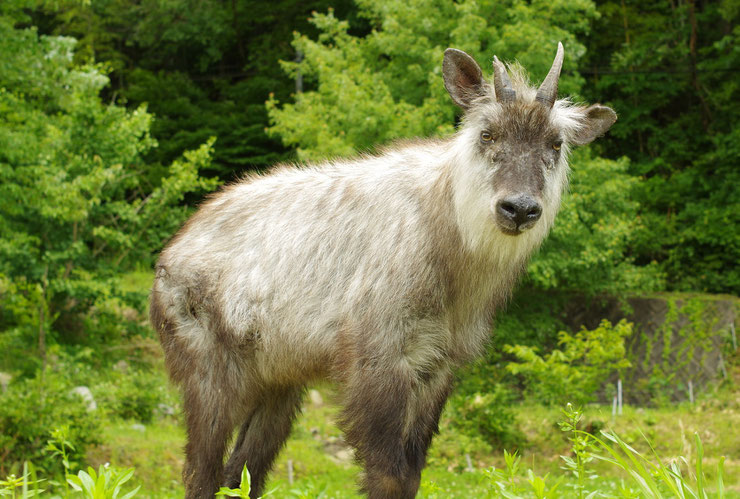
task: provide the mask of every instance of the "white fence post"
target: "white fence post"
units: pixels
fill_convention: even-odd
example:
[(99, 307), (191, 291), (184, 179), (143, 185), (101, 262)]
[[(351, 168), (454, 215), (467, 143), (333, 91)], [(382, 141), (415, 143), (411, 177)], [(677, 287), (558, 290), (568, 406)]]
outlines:
[(612, 419), (615, 419), (617, 414), (617, 403), (618, 405), (617, 399), (617, 395), (614, 395), (613, 399), (612, 408)]

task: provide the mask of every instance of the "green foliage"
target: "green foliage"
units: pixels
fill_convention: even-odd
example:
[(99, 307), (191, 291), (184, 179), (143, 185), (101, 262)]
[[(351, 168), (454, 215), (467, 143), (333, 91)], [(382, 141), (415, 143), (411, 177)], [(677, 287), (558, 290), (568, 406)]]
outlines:
[[(654, 449), (652, 443), (646, 440), (652, 452), (652, 457), (645, 456), (629, 445), (614, 432), (601, 431), (602, 438), (587, 434), (604, 454), (602, 455), (593, 454), (594, 458), (607, 462), (627, 472), (636, 487), (644, 496), (657, 498), (676, 497), (706, 498), (710, 497), (703, 467), (704, 456), (702, 443), (698, 433), (694, 434), (696, 457), (693, 471), (687, 459), (683, 457), (666, 465)], [(720, 499), (726, 497), (724, 489), (724, 457), (720, 457), (717, 466), (717, 479), (716, 494), (711, 495)], [(682, 471), (682, 462), (687, 468), (686, 472)]]
[(609, 376), (616, 371), (623, 370), (630, 365), (626, 358), (625, 339), (632, 334), (632, 324), (623, 320), (613, 327), (606, 319), (595, 330), (588, 330), (584, 328), (572, 335), (564, 331), (558, 333), (558, 342), (562, 349), (556, 349), (544, 355), (537, 354), (538, 348), (520, 345), (506, 345), (505, 350), (517, 358), (519, 362), (510, 362), (507, 366), (507, 370), (516, 375), (521, 375), (524, 379), (528, 394), (535, 399), (545, 403), (560, 404), (567, 400), (580, 404), (592, 401)]
[(153, 377), (147, 373), (138, 370), (113, 376), (110, 380), (98, 386), (95, 391), (101, 395), (95, 399), (109, 411), (111, 415), (119, 418), (135, 420), (144, 423), (150, 423), (154, 417), (156, 408), (162, 401), (162, 384), (165, 380)]
[(740, 87), (736, 76), (740, 61), (738, 46), (740, 10), (736, 0), (673, 3), (663, 0), (608, 0), (598, 2), (601, 15), (586, 42), (590, 49), (581, 67), (592, 74), (585, 88), (586, 96), (612, 102), (620, 117), (605, 144), (609, 157), (629, 155), (632, 160), (630, 174), (646, 179), (635, 192), (635, 198), (641, 205), (642, 230), (637, 234), (634, 255), (639, 263), (658, 262), (666, 272), (670, 289), (739, 293), (740, 271), (735, 263), (740, 259), (740, 236), (736, 230), (727, 230), (739, 224), (740, 175), (736, 166), (740, 157)]
[(448, 403), (446, 416), (450, 418), (451, 426), (471, 436), (479, 436), (492, 446), (499, 447), (508, 447), (517, 446), (523, 443), (525, 438), (516, 425), (516, 420), (510, 407), (513, 397), (510, 389), (500, 384), (495, 384), (492, 391), (483, 393), (457, 394), (453, 395)]
[[(101, 422), (96, 413), (87, 411), (86, 402), (72, 391), (73, 386), (54, 373), (48, 372), (43, 378), (39, 377), (12, 382), (6, 393), (0, 394), (0, 446), (3, 450), (0, 462), (0, 474), (5, 474), (19, 468), (24, 461), (28, 460), (32, 462), (40, 469), (51, 475), (60, 474), (63, 464), (73, 467), (84, 461), (85, 453), (90, 446), (99, 443)], [(70, 444), (61, 463), (57, 458), (58, 452), (48, 447), (47, 442), (50, 428), (68, 427), (65, 440)]]
[(528, 278), (532, 285), (544, 290), (576, 291), (592, 296), (605, 293), (619, 295), (628, 291), (661, 289), (662, 281), (661, 275), (653, 265), (636, 266), (629, 250), (634, 243), (634, 233), (643, 229), (638, 214), (639, 207), (630, 194), (640, 182), (628, 174), (629, 161), (625, 156), (616, 161), (595, 157), (589, 149), (576, 150), (571, 159), (572, 172), (570, 193), (565, 198), (555, 226), (545, 242), (541, 252), (534, 257), (530, 265)]
[(626, 371), (626, 380), (632, 387), (633, 397), (637, 400), (656, 405), (666, 405), (672, 402), (687, 400), (689, 396), (687, 384), (690, 379), (698, 390), (704, 380), (720, 371), (719, 362), (725, 362), (716, 355), (719, 330), (716, 326), (719, 315), (713, 297), (676, 294), (660, 295), (660, 300), (665, 304), (666, 310), (663, 322), (652, 330), (638, 331), (639, 337), (630, 344), (627, 354), (633, 368)]
[(294, 58), (295, 54), (289, 43), (294, 29), (310, 29), (305, 16), (314, 9), (325, 10), (330, 3), (342, 12), (353, 11), (350, 0), (329, 1), (325, 0), (282, 0), (279, 4), (250, 0), (219, 1), (121, 0), (94, 2), (71, 0), (27, 0), (31, 21), (45, 33), (72, 36), (80, 41), (75, 60), (80, 63), (101, 62), (111, 70), (112, 87), (106, 95), (133, 108), (145, 103), (157, 117), (150, 130), (161, 146), (148, 152), (146, 157), (154, 163), (169, 164), (185, 151), (196, 148), (211, 136), (217, 136), (219, 141), (206, 175), (229, 180), (244, 169), (263, 168), (287, 158), (290, 153), (277, 141), (266, 136), (267, 115), (264, 103), (271, 91), (284, 98), (294, 87), (294, 82), (284, 80), (277, 59)]
[[(0, 497), (8, 497), (21, 499), (25, 499), (39, 496), (46, 490), (40, 487), (45, 480), (43, 479), (37, 479), (35, 468), (32, 464), (26, 461), (23, 466), (23, 471), (22, 475), (18, 477), (13, 474), (9, 475), (5, 480), (0, 480)], [(20, 489), (19, 494), (16, 489)]]
[(216, 494), (216, 496), (238, 497), (239, 498), (249, 499), (249, 494), (251, 490), (251, 476), (245, 463), (241, 474), (240, 485), (238, 489), (234, 489), (222, 486)]
[[(251, 476), (245, 463), (242, 471), (239, 488), (234, 489), (222, 486), (216, 494), (216, 496), (236, 497), (246, 499), (250, 499), (251, 483)], [(260, 498), (270, 496), (274, 490), (260, 496)], [(307, 495), (302, 497), (308, 497)]]
[(182, 201), (187, 192), (212, 190), (216, 183), (200, 178), (197, 172), (209, 164), (212, 140), (158, 171), (144, 161), (144, 154), (157, 145), (148, 132), (152, 119), (143, 106), (132, 111), (103, 103), (98, 94), (109, 81), (99, 66), (73, 64), (75, 40), (65, 37), (39, 36), (34, 29), (16, 29), (11, 19), (0, 16), (0, 51), (4, 54), (0, 76), (0, 282), (1, 336), (0, 342), (27, 346), (37, 341), (43, 368), (46, 346), (55, 342), (103, 342), (141, 330), (122, 320), (126, 308), (143, 309), (144, 293), (126, 293), (119, 289), (116, 275), (125, 267), (151, 258), (151, 253), (178, 227), (189, 211)]
[(574, 457), (566, 456), (561, 456), (564, 462), (563, 469), (568, 471), (575, 477), (576, 481), (573, 486), (576, 497), (581, 499), (590, 495), (587, 490), (586, 481), (595, 479), (597, 476), (593, 470), (586, 466), (595, 459), (591, 454), (594, 449), (593, 442), (588, 434), (585, 434), (579, 431), (578, 426), (582, 418), (583, 414), (582, 410), (568, 403), (562, 412), (564, 418), (557, 423), (561, 430), (568, 434), (568, 438), (571, 443), (571, 450)]
[(141, 486), (138, 486), (133, 490), (124, 494), (121, 489), (124, 484), (133, 476), (134, 472), (133, 468), (122, 470), (116, 469), (107, 465), (103, 465), (98, 468), (97, 473), (92, 467), (88, 467), (86, 471), (81, 470), (75, 475), (67, 475), (67, 481), (74, 490), (81, 492), (86, 499), (129, 499), (135, 496)]
[(492, 492), (494, 497), (501, 497), (512, 499), (531, 496), (537, 499), (547, 499), (561, 497), (558, 488), (563, 480), (563, 476), (548, 486), (549, 473), (542, 477), (538, 475), (531, 469), (527, 469), (525, 485), (519, 479), (519, 473), (521, 457), (515, 452), (511, 455), (504, 449), (504, 456), (506, 468), (499, 470), (493, 467), (487, 471), (491, 484)]
[[(451, 132), (456, 111), (444, 89), (441, 76), (441, 59), (444, 48), (452, 46), (464, 49), (480, 60), (488, 59), (493, 51), (519, 61), (539, 77), (544, 76), (549, 68), (557, 40), (563, 40), (572, 58), (578, 59), (585, 51), (574, 35), (588, 31), (591, 19), (597, 15), (593, 3), (587, 0), (552, 3), (514, 0), (503, 3), (494, 1), (449, 3), (426, 0), (409, 4), (389, 0), (373, 1), (357, 1), (359, 15), (369, 20), (372, 30), (367, 36), (354, 36), (347, 21), (338, 20), (331, 9), (327, 14), (315, 13), (311, 21), (320, 32), (317, 40), (296, 34), (292, 45), (305, 56), (301, 62), (283, 62), (284, 69), (293, 77), (299, 73), (316, 89), (294, 95), (295, 103), (280, 105), (275, 97), (267, 103), (272, 133), (280, 136), (286, 145), (295, 146), (300, 159), (315, 159), (356, 153), (397, 138), (447, 134)], [(560, 86), (567, 92), (575, 92), (581, 84), (580, 78), (564, 75)], [(560, 26), (569, 26), (570, 32)]]
[[(77, 495), (70, 491), (69, 486), (75, 491), (80, 492), (79, 496), (88, 499), (129, 499), (135, 496), (141, 486), (125, 494), (121, 490), (122, 486), (133, 477), (134, 468), (120, 470), (107, 464), (100, 466), (97, 473), (92, 467), (88, 467), (87, 471), (81, 470), (75, 475), (70, 473), (72, 465), (69, 459), (71, 454), (75, 451), (74, 445), (68, 440), (69, 426), (65, 426), (52, 431), (52, 438), (48, 441), (46, 449), (53, 458), (61, 459), (65, 478), (63, 495), (55, 494), (55, 497), (71, 498)], [(16, 489), (21, 488), (20, 498), (27, 498), (39, 496), (45, 490), (39, 488), (39, 484), (47, 480), (36, 478), (35, 466), (24, 460), (23, 469), (23, 475), (18, 478), (11, 474), (6, 480), (0, 480), (0, 497), (16, 497)], [(50, 481), (49, 485), (59, 485), (54, 481)]]
[(313, 481), (309, 481), (304, 487), (295, 487), (287, 491), (291, 499), (329, 499), (326, 492), (327, 488), (327, 484), (318, 484)]
[[(652, 443), (644, 437), (653, 456), (647, 456), (634, 448), (613, 431), (602, 430), (599, 436), (577, 429), (584, 412), (569, 403), (563, 411), (563, 419), (558, 423), (562, 430), (569, 434), (570, 451), (575, 457), (561, 456), (565, 463), (565, 470), (575, 475), (574, 497), (581, 498), (603, 497), (614, 498), (627, 498), (646, 497), (657, 498), (672, 497), (705, 499), (711, 497), (726, 498), (724, 487), (724, 457), (718, 459), (716, 489), (711, 491), (704, 469), (704, 458), (702, 442), (698, 434), (694, 435), (696, 455), (693, 467), (686, 458), (682, 456), (666, 464), (655, 451)], [(529, 468), (524, 478), (520, 472), (520, 456), (504, 451), (505, 469), (490, 468), (487, 472), (490, 481), (493, 497), (517, 498), (528, 497), (542, 498), (563, 496), (563, 491), (557, 489), (566, 477), (562, 476), (548, 486), (549, 473), (541, 477)], [(622, 480), (621, 486), (612, 489), (596, 485), (596, 475), (590, 465), (598, 460), (607, 463), (615, 470), (623, 471), (636, 489), (626, 486)]]

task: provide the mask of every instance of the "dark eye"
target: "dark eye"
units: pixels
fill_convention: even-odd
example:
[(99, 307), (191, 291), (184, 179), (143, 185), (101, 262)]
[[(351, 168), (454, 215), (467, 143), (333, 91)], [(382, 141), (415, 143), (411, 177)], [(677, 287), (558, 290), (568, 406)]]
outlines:
[(491, 142), (493, 141), (493, 137), (491, 133), (487, 131), (483, 131), (480, 136), (480, 140), (485, 143)]
[(552, 148), (556, 151), (561, 151), (562, 141), (557, 141), (553, 143)]

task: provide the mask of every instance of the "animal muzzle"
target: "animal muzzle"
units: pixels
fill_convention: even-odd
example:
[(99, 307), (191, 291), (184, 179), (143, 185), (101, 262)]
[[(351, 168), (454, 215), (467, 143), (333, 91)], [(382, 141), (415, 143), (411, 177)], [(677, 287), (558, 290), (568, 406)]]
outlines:
[(540, 217), (542, 213), (542, 207), (536, 200), (529, 195), (525, 194), (521, 194), (514, 196), (510, 196), (499, 200), (495, 206), (495, 220), (503, 232), (510, 235), (517, 235), (524, 231), (533, 227)]

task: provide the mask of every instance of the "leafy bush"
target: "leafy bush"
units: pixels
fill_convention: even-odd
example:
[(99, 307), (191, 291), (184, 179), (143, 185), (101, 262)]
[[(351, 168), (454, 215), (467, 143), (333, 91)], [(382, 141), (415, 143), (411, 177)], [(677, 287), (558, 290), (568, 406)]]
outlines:
[[(53, 497), (60, 497), (69, 498), (78, 495), (71, 491), (76, 491), (81, 496), (87, 499), (130, 499), (136, 495), (141, 486), (127, 493), (122, 493), (122, 487), (134, 474), (134, 468), (119, 469), (108, 464), (101, 465), (96, 472), (92, 467), (88, 467), (87, 471), (81, 470), (76, 474), (71, 473), (72, 464), (69, 457), (76, 447), (68, 440), (69, 434), (69, 426), (64, 426), (53, 430), (45, 448), (49, 455), (63, 466), (65, 479), (62, 484), (63, 490), (58, 482), (37, 477), (36, 468), (30, 461), (24, 461), (22, 475), (18, 477), (13, 474), (0, 481), (0, 497), (16, 497), (16, 489), (20, 489), (20, 498), (24, 499), (39, 496), (44, 492), (53, 492)], [(40, 486), (59, 488), (50, 491)]]
[(619, 296), (629, 291), (648, 291), (660, 289), (664, 286), (664, 277), (657, 266), (651, 263), (637, 265), (631, 255), (635, 237), (644, 228), (639, 214), (640, 207), (631, 194), (640, 184), (640, 180), (628, 174), (630, 163), (628, 159), (609, 160), (596, 156), (590, 148), (579, 148), (570, 157), (571, 171), (570, 193), (564, 197), (557, 221), (539, 253), (534, 256), (528, 268), (527, 282), (536, 289), (545, 290), (569, 291), (592, 297), (603, 294)]
[(108, 465), (104, 465), (99, 467), (97, 472), (92, 468), (88, 466), (87, 471), (80, 470), (76, 475), (67, 475), (67, 481), (74, 490), (81, 492), (84, 497), (95, 499), (99, 498), (112, 499), (129, 499), (135, 496), (141, 486), (140, 485), (130, 492), (123, 494), (121, 488), (134, 474), (134, 468), (119, 470)]
[(517, 427), (514, 414), (510, 407), (513, 397), (511, 391), (503, 385), (497, 384), (490, 393), (457, 394), (452, 397), (448, 404), (447, 413), (451, 425), (461, 430), (471, 436), (480, 436), (491, 445), (500, 446), (519, 446), (524, 440), (524, 436)]
[(149, 131), (153, 118), (143, 106), (133, 110), (102, 100), (100, 94), (109, 81), (100, 67), (74, 64), (74, 38), (39, 35), (36, 29), (20, 29), (8, 14), (23, 10), (18, 2), (0, 10), (0, 52), (4, 54), (0, 79), (0, 346), (11, 344), (14, 348), (6, 358), (27, 375), (34, 367), (31, 362), (13, 360), (24, 357), (31, 345), (38, 345), (43, 370), (47, 345), (106, 343), (137, 330), (126, 317), (128, 308), (143, 312), (143, 294), (121, 292), (118, 275), (140, 262), (150, 262), (152, 254), (186, 217), (190, 209), (183, 201), (187, 194), (213, 190), (216, 182), (199, 177), (199, 170), (209, 167), (213, 139), (166, 166), (148, 164), (145, 154), (157, 146)]
[(0, 474), (4, 475), (19, 468), (25, 460), (30, 460), (39, 468), (49, 474), (54, 475), (62, 472), (62, 464), (45, 450), (49, 436), (50, 429), (69, 425), (67, 438), (74, 446), (69, 455), (69, 461), (74, 464), (82, 462), (87, 448), (92, 445), (99, 443), (100, 421), (95, 412), (88, 412), (86, 402), (76, 394), (71, 393), (72, 386), (56, 373), (48, 372), (44, 378), (40, 376), (12, 383), (7, 391), (0, 396)]
[(603, 320), (595, 330), (582, 329), (574, 335), (562, 331), (558, 333), (558, 342), (563, 348), (554, 350), (543, 356), (537, 353), (538, 348), (520, 345), (506, 345), (505, 350), (518, 358), (520, 362), (510, 362), (507, 366), (507, 370), (514, 374), (523, 376), (528, 394), (542, 403), (557, 403), (570, 402), (581, 404), (594, 400), (597, 390), (603, 386), (609, 375), (630, 365), (626, 357), (625, 338), (631, 335), (633, 325), (623, 320), (614, 327), (608, 320)]
[(127, 373), (117, 373), (110, 381), (100, 384), (95, 390), (99, 395), (98, 399), (111, 415), (125, 419), (133, 419), (145, 423), (151, 422), (156, 408), (163, 401), (162, 387), (162, 381), (143, 371), (134, 371)]

